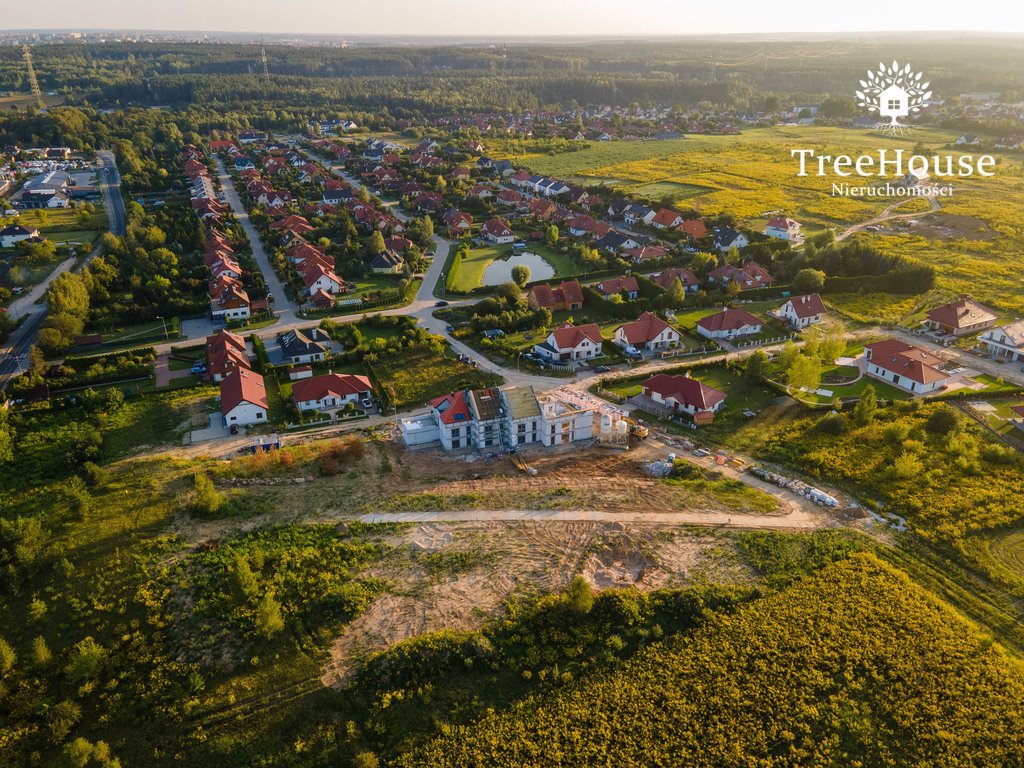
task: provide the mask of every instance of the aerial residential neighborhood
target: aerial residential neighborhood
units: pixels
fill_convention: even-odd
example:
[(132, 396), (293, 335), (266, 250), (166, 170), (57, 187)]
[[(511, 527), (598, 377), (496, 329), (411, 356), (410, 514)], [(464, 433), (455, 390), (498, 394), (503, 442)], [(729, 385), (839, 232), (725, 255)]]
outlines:
[(0, 31), (0, 710), (0, 766), (35, 768), (367, 768), (429, 766), (1017, 766), (1024, 749), (1018, 714), (1024, 697), (1024, 293), (1021, 282), (1024, 22), (1011, 6), (855, 7), (858, 22), (795, 3), (697, 8), (642, 0), (632, 5), (392, 3), (281, 7), (257, 0), (245, 6), (13, 4)]

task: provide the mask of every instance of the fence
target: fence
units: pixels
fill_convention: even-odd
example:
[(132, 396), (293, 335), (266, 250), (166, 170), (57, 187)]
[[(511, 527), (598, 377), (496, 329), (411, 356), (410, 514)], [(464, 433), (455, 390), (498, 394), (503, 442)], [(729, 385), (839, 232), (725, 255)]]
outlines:
[[(1001, 433), (991, 426), (986, 416), (973, 407), (969, 402), (953, 402), (953, 404), (966, 414), (970, 418), (1000, 440), (1019, 452), (1024, 453), (1024, 440), (1016, 438), (1017, 437)], [(1020, 432), (1024, 436), (1024, 429)]]
[(793, 339), (796, 335), (790, 334), (768, 339), (761, 339), (731, 342), (736, 349), (741, 349), (757, 347), (780, 343)]

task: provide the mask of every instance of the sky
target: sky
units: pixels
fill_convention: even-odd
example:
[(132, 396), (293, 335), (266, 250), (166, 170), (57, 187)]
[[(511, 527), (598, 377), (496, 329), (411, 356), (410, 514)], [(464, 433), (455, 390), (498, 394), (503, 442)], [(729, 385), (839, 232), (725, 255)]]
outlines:
[(430, 0), (259, 0), (171, 0), (163, 3), (155, 0), (49, 0), (45, 2), (5, 0), (0, 31), (23, 29), (124, 29), (337, 34), (342, 35), (574, 35), (601, 36), (811, 32), (940, 31), (1024, 33), (1024, 5), (998, 0), (981, 0), (965, 6), (962, 0), (933, 0), (926, 2), (871, 0), (839, 3), (819, 0), (732, 0), (696, 3), (691, 0)]

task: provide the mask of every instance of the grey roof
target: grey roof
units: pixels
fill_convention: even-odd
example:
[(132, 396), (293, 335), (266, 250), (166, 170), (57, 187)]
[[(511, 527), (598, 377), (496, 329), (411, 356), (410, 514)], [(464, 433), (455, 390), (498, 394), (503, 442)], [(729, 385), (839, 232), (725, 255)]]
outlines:
[(314, 327), (303, 330), (296, 329), (288, 332), (279, 337), (279, 341), (282, 353), (286, 357), (298, 357), (319, 352), (324, 353), (328, 352), (329, 336), (320, 329)]

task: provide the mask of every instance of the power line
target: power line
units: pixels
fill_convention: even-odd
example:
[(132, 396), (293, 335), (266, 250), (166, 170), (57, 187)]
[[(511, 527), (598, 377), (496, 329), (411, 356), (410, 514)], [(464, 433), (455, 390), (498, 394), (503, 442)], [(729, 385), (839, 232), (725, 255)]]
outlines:
[(31, 92), (40, 111), (45, 111), (46, 105), (43, 98), (34, 67), (30, 46), (26, 43), (23, 47), (23, 53), (27, 69), (28, 78)]

